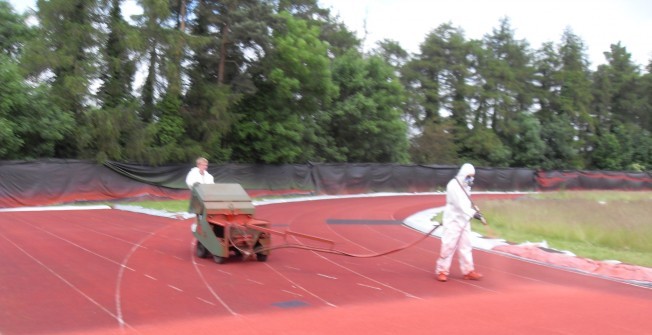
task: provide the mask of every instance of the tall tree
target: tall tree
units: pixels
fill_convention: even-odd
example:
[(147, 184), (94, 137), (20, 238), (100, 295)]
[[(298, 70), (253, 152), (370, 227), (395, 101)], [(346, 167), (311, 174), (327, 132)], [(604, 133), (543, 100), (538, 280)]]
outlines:
[(100, 106), (104, 108), (113, 108), (125, 104), (133, 99), (133, 82), (136, 69), (135, 62), (132, 58), (132, 52), (127, 38), (130, 36), (130, 30), (127, 23), (122, 16), (121, 7), (122, 0), (111, 0), (111, 5), (108, 20), (108, 36), (104, 49), (105, 59), (100, 79), (102, 83), (97, 93)]
[(328, 55), (328, 45), (319, 39), (319, 28), (309, 25), (306, 21), (292, 17), (288, 12), (282, 12), (277, 15), (283, 23), (273, 33), (274, 48), (267, 54), (259, 66), (252, 70), (257, 90), (256, 95), (247, 95), (239, 111), (244, 118), (235, 126), (234, 153), (234, 160), (267, 163), (288, 163), (305, 162), (309, 160), (321, 160), (318, 150), (326, 146), (328, 139), (318, 136), (318, 124), (328, 115), (324, 114), (337, 91), (337, 87), (333, 84)]
[(112, 0), (106, 25), (108, 30), (106, 41), (103, 49), (104, 61), (100, 77), (101, 83), (97, 95), (100, 108), (93, 108), (85, 113), (79, 137), (80, 147), (80, 156), (84, 158), (95, 159), (101, 163), (106, 160), (152, 162), (143, 158), (143, 137), (145, 126), (137, 116), (138, 107), (137, 102), (133, 94), (133, 82), (136, 69), (131, 43), (132, 30), (123, 17), (121, 10), (121, 0)]
[[(477, 103), (487, 116), (490, 121), (490, 126), (506, 149), (512, 151), (504, 162), (493, 161), (494, 165), (508, 165), (519, 164), (523, 157), (516, 159), (515, 154), (526, 149), (518, 147), (523, 144), (522, 134), (532, 131), (535, 125), (526, 114), (530, 113), (533, 102), (533, 81), (532, 54), (526, 41), (522, 40), (516, 40), (508, 18), (502, 18), (498, 28), (494, 29), (492, 33), (484, 37), (485, 52), (479, 60), (479, 73), (481, 77), (482, 92)], [(543, 145), (536, 145), (527, 149), (532, 150), (542, 149)], [(532, 152), (529, 156), (533, 157), (540, 156), (540, 152)]]
[(645, 93), (642, 89), (640, 71), (637, 65), (632, 62), (631, 55), (624, 46), (623, 48), (620, 43), (611, 45), (611, 50), (604, 53), (607, 60), (607, 64), (602, 66), (597, 71), (604, 72), (610, 84), (610, 89), (607, 93), (610, 101), (610, 110), (614, 119), (625, 123), (630, 122), (646, 127), (650, 127), (650, 123), (649, 111), (646, 111), (644, 99)]
[[(379, 162), (386, 163), (397, 162), (404, 163), (408, 162), (407, 151), (407, 128), (401, 117), (402, 113), (401, 108), (405, 100), (403, 89), (391, 66), (378, 56), (370, 56), (364, 59), (356, 50), (351, 50), (346, 54), (337, 58), (333, 65), (333, 73), (334, 83), (339, 86), (339, 96), (330, 111), (331, 116), (327, 126), (327, 133), (334, 138), (335, 147), (340, 148), (345, 157), (345, 162)], [(335, 161), (338, 157), (324, 157)]]
[(329, 9), (321, 8), (317, 0), (274, 0), (278, 3), (277, 8), (277, 12), (288, 12), (294, 17), (307, 21), (310, 25), (318, 27), (320, 31), (319, 39), (328, 43), (329, 53), (330, 57), (337, 57), (347, 52), (351, 49), (359, 49), (361, 46), (361, 41), (356, 37), (355, 33), (350, 31), (345, 24), (341, 21), (339, 17), (333, 16)]
[[(98, 29), (99, 21), (99, 16), (102, 10), (100, 0), (37, 0), (37, 18), (39, 22), (39, 31), (37, 37), (27, 47), (25, 56), (22, 63), (30, 72), (33, 78), (48, 78), (51, 86), (53, 102), (57, 108), (74, 116), (77, 123), (81, 123), (84, 112), (88, 104), (92, 99), (90, 88), (93, 81), (97, 78), (98, 59), (94, 54), (99, 47), (100, 33)], [(78, 148), (76, 135), (70, 134), (65, 140), (58, 143), (56, 155), (60, 157), (76, 157)]]
[(590, 113), (590, 107), (592, 102), (590, 72), (584, 44), (580, 37), (574, 34), (570, 28), (567, 28), (562, 35), (562, 39), (559, 48), (559, 53), (561, 61), (561, 71), (560, 73), (561, 85), (559, 93), (559, 112), (568, 116), (575, 131), (576, 135), (574, 138), (574, 147), (581, 156), (568, 167), (581, 168), (586, 168), (586, 162), (591, 155), (592, 144), (595, 134), (595, 125)]
[(10, 3), (6, 1), (0, 1), (0, 54), (4, 54), (14, 59), (18, 59), (26, 42), (31, 38), (35, 36), (34, 29), (30, 28), (25, 22), (26, 18), (25, 14), (21, 15), (16, 13)]
[(536, 72), (535, 79), (537, 101), (540, 107), (536, 114), (541, 126), (541, 136), (545, 144), (545, 151), (541, 167), (548, 169), (571, 168), (582, 168), (586, 166), (585, 158), (580, 153), (588, 148), (593, 131), (593, 123), (589, 113), (591, 100), (590, 89), (590, 72), (583, 42), (567, 28), (563, 33), (560, 44), (546, 43), (538, 50), (535, 65)]
[(192, 45), (192, 57), (189, 68), (189, 88), (184, 100), (183, 115), (186, 124), (188, 136), (203, 147), (203, 152), (214, 159), (226, 161), (230, 159), (230, 148), (225, 138), (237, 118), (234, 111), (234, 107), (245, 93), (255, 93), (255, 88), (247, 71), (257, 64), (270, 48), (268, 27), (273, 26), (272, 9), (267, 3), (253, 0), (244, 1), (216, 2), (202, 0), (196, 5), (191, 25), (194, 38)]
[(71, 134), (74, 127), (74, 120), (71, 114), (62, 112), (57, 106), (52, 104), (48, 88), (43, 85), (35, 87), (25, 82), (18, 65), (13, 59), (6, 55), (0, 53), (0, 96), (0, 159), (16, 159), (56, 157), (55, 145), (62, 140), (66, 134)]
[(134, 16), (134, 20), (141, 37), (141, 41), (137, 50), (141, 53), (142, 65), (146, 73), (140, 95), (142, 102), (141, 109), (139, 114), (141, 119), (146, 123), (150, 123), (156, 120), (160, 117), (159, 113), (156, 108), (157, 103), (165, 93), (168, 82), (166, 67), (166, 51), (169, 47), (169, 36), (174, 22), (170, 6), (169, 0), (138, 0), (138, 2), (143, 9), (143, 14)]

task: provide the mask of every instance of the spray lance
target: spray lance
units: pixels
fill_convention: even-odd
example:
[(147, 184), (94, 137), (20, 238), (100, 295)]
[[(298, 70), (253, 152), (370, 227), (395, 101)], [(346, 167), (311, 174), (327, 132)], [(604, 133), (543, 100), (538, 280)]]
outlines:
[(480, 211), (479, 207), (474, 203), (466, 189), (456, 177), (455, 179), (459, 185), (460, 186), (471, 203), (472, 208), (476, 211), (474, 212), (473, 218), (480, 221), (487, 229), (489, 233), (489, 237), (495, 238), (496, 236), (495, 232), (490, 227), (486, 219)]

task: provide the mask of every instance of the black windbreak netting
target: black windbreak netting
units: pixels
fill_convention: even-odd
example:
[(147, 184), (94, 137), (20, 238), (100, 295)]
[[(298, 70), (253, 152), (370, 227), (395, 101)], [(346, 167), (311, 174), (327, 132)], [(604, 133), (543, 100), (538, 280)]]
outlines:
[(333, 194), (351, 194), (375, 192), (430, 192), (442, 187), (455, 173), (457, 169), (452, 167), (432, 167), (416, 165), (384, 164), (346, 164), (315, 164), (314, 169), (315, 182), (318, 193)]
[[(455, 166), (380, 164), (316, 164), (314, 169), (315, 181), (318, 193), (333, 194), (340, 194), (378, 192), (423, 192), (444, 191), (449, 180), (456, 175), (459, 167)], [(509, 169), (477, 168), (476, 172), (474, 190), (509, 191), (531, 191), (536, 188), (533, 169)]]
[(313, 191), (314, 187), (311, 174), (311, 166), (298, 164), (274, 165), (232, 164), (209, 166), (209, 171), (215, 178), (215, 182), (232, 183), (236, 183), (240, 184), (246, 189), (269, 190), (296, 190)]
[[(107, 201), (111, 200), (153, 198), (188, 199), (190, 193), (185, 184), (185, 176), (194, 164), (155, 166), (110, 162), (100, 165), (89, 161), (54, 159), (32, 161), (0, 161), (0, 207), (36, 206), (87, 201)], [(215, 183), (239, 183), (252, 197), (287, 194), (359, 194), (377, 192), (444, 192), (447, 182), (459, 171), (457, 166), (388, 164), (342, 164), (296, 164), (274, 165), (236, 164), (211, 164), (208, 171), (215, 176)], [(474, 191), (535, 191), (597, 189), (652, 190), (651, 173), (565, 171), (537, 171), (530, 169), (476, 167)]]
[(97, 201), (144, 197), (164, 197), (168, 198), (187, 197), (188, 190), (174, 190), (135, 181), (134, 179), (115, 173), (104, 166), (87, 161), (53, 159), (34, 161), (8, 161), (0, 162), (0, 207), (34, 206), (76, 202)]
[[(246, 189), (277, 190), (295, 189), (300, 190), (313, 190), (310, 167), (306, 165), (259, 165), (237, 164), (209, 164), (208, 171), (214, 178), (216, 183), (239, 183)], [(173, 188), (186, 189), (185, 178), (187, 174), (194, 165), (188, 164), (170, 165), (154, 167), (113, 162), (108, 162), (104, 164), (116, 172), (140, 182)]]
[(185, 176), (192, 166), (189, 164), (181, 164), (158, 166), (157, 167), (108, 161), (103, 164), (112, 170), (133, 180), (149, 184), (171, 188), (186, 189)]
[(648, 190), (652, 189), (652, 175), (648, 172), (625, 172), (603, 171), (538, 171), (536, 178), (536, 182), (539, 190), (583, 190), (587, 189), (600, 190)]

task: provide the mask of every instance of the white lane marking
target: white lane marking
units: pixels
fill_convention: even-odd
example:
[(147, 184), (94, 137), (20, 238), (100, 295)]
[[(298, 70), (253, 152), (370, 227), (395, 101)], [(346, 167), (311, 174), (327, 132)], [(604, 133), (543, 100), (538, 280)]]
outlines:
[(215, 304), (211, 302), (200, 297), (195, 297), (199, 300), (210, 305), (215, 306)]
[(294, 292), (293, 292), (283, 289), (282, 291), (290, 294), (293, 295), (301, 297), (304, 296), (298, 293)]
[(195, 271), (198, 275), (202, 281), (204, 285), (209, 291), (216, 300), (230, 313), (235, 316), (238, 315), (234, 310), (229, 307), (226, 303), (212, 288), (207, 281), (198, 267), (198, 263), (196, 262), (194, 248), (195, 244), (191, 241), (191, 255), (193, 255), (191, 258)]
[[(309, 251), (318, 257), (323, 259), (333, 264), (346, 270), (370, 281), (378, 284), (382, 286), (398, 292), (403, 294), (407, 297), (423, 300), (424, 299), (404, 291), (400, 289), (366, 276), (361, 273), (341, 264), (321, 255), (318, 251)], [(293, 238), (298, 244), (302, 242), (297, 238), (293, 236)], [(332, 232), (340, 236), (342, 236), (334, 231)], [(345, 240), (347, 238), (341, 237)]]
[(285, 265), (287, 266), (284, 267), (294, 270), (299, 270), (301, 269), (294, 267)]
[(312, 292), (291, 280), (269, 264), (265, 262), (265, 266), (266, 266), (275, 272), (280, 276), (289, 282), (294, 286), (321, 301), (327, 305), (333, 307), (338, 307), (334, 304), (329, 302)]
[(51, 268), (46, 265), (35, 257), (19, 246), (3, 234), (0, 233), (0, 237), (1, 236), (19, 250), (49, 272), (74, 290), (93, 304), (117, 320), (121, 327), (125, 326), (132, 330), (136, 330), (133, 327), (126, 323), (122, 320), (120, 315), (116, 315), (109, 310), (98, 302), (82, 291), (72, 283), (67, 280), (61, 275)]
[(154, 277), (146, 274), (144, 276), (148, 278), (154, 280), (158, 280)]
[(171, 288), (180, 292), (183, 292), (183, 290), (177, 287), (170, 284), (166, 285)]
[(131, 271), (135, 271), (134, 269), (130, 268), (123, 263), (119, 263), (115, 261), (97, 253), (79, 245), (58, 235), (41, 228), (41, 227), (30, 225), (31, 226), (44, 232), (68, 243), (85, 251), (98, 257), (125, 268)]
[[(81, 228), (95, 233), (101, 235), (120, 241), (128, 244), (133, 245), (134, 243), (130, 241), (102, 232), (91, 228), (85, 227), (79, 227)], [(144, 246), (140, 246), (140, 248), (146, 249), (148, 248)]]
[(247, 279), (247, 281), (253, 282), (253, 283), (261, 285), (264, 285), (264, 283), (256, 281), (251, 279)]
[(337, 279), (337, 277), (335, 277), (319, 273), (317, 273), (317, 275), (323, 277), (331, 279)]
[(357, 285), (373, 289), (378, 290), (382, 290), (381, 288), (377, 287), (364, 284), (360, 283), (357, 283)]

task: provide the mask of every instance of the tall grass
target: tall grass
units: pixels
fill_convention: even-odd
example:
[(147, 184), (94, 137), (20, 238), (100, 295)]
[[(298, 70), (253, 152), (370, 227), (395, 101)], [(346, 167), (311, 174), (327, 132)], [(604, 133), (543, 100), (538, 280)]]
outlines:
[[(590, 192), (569, 191), (565, 192), (542, 193), (525, 196), (516, 200), (483, 200), (478, 203), (491, 225), (493, 231), (502, 238), (514, 243), (546, 241), (551, 248), (568, 250), (580, 256), (598, 260), (617, 260), (627, 263), (652, 267), (652, 192)], [(481, 225), (473, 228), (480, 233), (489, 233)]]

